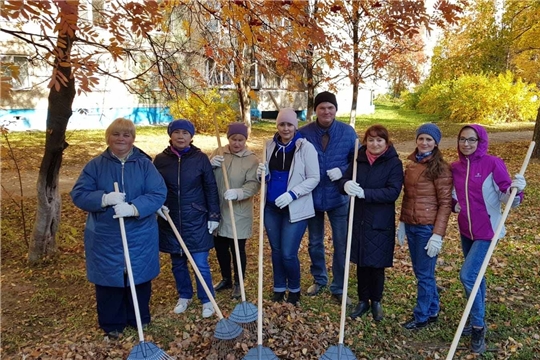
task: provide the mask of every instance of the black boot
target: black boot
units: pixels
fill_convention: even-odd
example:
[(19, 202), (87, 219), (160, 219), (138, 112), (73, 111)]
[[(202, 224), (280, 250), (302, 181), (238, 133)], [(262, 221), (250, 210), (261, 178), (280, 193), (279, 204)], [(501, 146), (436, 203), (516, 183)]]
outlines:
[(231, 289), (232, 287), (232, 282), (230, 278), (223, 278), (219, 283), (214, 286), (214, 290), (217, 292), (228, 289)]
[(239, 284), (235, 284), (233, 288), (232, 295), (231, 293), (231, 298), (236, 299), (240, 299), (241, 297), (241, 289)]
[(296, 306), (298, 302), (300, 299), (300, 291), (296, 292), (290, 292), (289, 290), (288, 296), (286, 302)]
[(272, 297), (272, 301), (276, 302), (280, 302), (284, 300), (285, 294), (285, 292), (274, 292), (273, 296)]
[(370, 306), (369, 302), (365, 301), (360, 301), (359, 303), (354, 310), (354, 311), (351, 312), (350, 317), (353, 319), (355, 319), (362, 316), (368, 312), (370, 308)]
[(381, 321), (383, 318), (383, 311), (381, 303), (378, 301), (372, 301), (371, 303), (371, 307), (373, 318), (376, 321)]

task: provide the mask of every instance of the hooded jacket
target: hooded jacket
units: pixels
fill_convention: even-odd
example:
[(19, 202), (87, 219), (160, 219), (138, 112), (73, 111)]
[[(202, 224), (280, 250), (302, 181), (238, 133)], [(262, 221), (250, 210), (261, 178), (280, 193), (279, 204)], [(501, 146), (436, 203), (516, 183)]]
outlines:
[[(296, 150), (295, 150), (289, 174), (287, 186), (287, 191), (292, 191), (299, 197), (290, 203), (288, 207), (289, 211), (290, 221), (292, 223), (307, 219), (315, 216), (315, 212), (313, 204), (312, 191), (316, 187), (320, 180), (317, 153), (312, 144), (304, 138), (298, 138), (295, 143)], [(267, 143), (266, 160), (268, 164), (276, 146), (276, 142), (270, 139)], [(268, 181), (272, 181), (270, 176)]]
[(164, 181), (152, 163), (151, 158), (135, 146), (132, 153), (123, 163), (107, 149), (102, 154), (88, 162), (83, 169), (70, 194), (74, 204), (88, 213), (84, 235), (87, 276), (89, 281), (97, 285), (113, 287), (125, 287), (125, 262), (119, 220), (113, 218), (115, 212), (112, 206), (101, 207), (103, 194), (114, 191), (114, 182), (119, 183), (119, 190), (125, 193), (125, 201), (134, 205), (139, 213), (139, 217), (125, 217), (124, 223), (135, 284), (140, 284), (151, 280), (159, 274), (158, 228), (155, 213), (164, 203), (167, 191)]
[[(169, 209), (171, 218), (190, 252), (206, 252), (213, 248), (213, 236), (208, 231), (208, 221), (220, 221), (220, 215), (218, 191), (212, 167), (208, 158), (197, 146), (191, 145), (189, 150), (179, 157), (168, 147), (161, 153), (156, 156), (154, 163), (157, 169), (165, 181), (168, 190), (165, 204)], [(159, 229), (160, 251), (168, 253), (182, 254), (183, 252), (177, 239), (168, 222), (161, 218), (158, 219)]]
[[(458, 217), (459, 230), (462, 235), (473, 240), (491, 240), (501, 217), (501, 205), (507, 201), (511, 183), (511, 179), (505, 164), (501, 158), (487, 154), (489, 140), (487, 132), (481, 125), (474, 124), (465, 126), (474, 129), (478, 136), (478, 143), (476, 151), (468, 156), (463, 155), (459, 149), (459, 131), (457, 144), (459, 160), (451, 164), (454, 186), (454, 199), (461, 207)], [(513, 205), (517, 207), (523, 198), (523, 193), (519, 193)], [(504, 226), (498, 238), (503, 238), (505, 232)]]
[[(257, 169), (259, 162), (258, 158), (252, 151), (247, 148), (237, 153), (232, 153), (228, 145), (223, 147), (224, 164), (226, 169), (230, 189), (242, 189), (242, 195), (241, 199), (232, 201), (238, 239), (247, 239), (252, 236), (253, 214), (253, 197), (259, 190), (260, 185), (257, 178)], [(228, 201), (224, 199), (223, 195), (226, 190), (225, 182), (223, 174), (223, 167), (213, 169), (218, 188), (221, 216), (221, 221), (217, 230), (217, 234), (222, 237), (233, 238), (232, 224), (230, 214)], [(218, 152), (216, 149), (211, 156), (215, 156)]]

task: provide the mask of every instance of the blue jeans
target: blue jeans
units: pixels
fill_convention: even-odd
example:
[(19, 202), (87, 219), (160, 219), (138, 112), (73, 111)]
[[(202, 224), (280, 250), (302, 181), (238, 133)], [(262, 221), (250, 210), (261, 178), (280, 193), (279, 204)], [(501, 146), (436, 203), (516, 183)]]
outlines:
[(272, 204), (266, 203), (264, 213), (264, 223), (271, 248), (274, 286), (274, 292), (284, 292), (288, 289), (291, 292), (298, 292), (301, 290), (300, 283), (300, 264), (298, 254), (301, 241), (307, 227), (307, 220), (290, 223), (289, 208), (280, 209)]
[[(331, 226), (334, 251), (332, 263), (332, 270), (333, 280), (330, 286), (330, 290), (332, 294), (342, 294), (343, 290), (344, 276), (344, 269), (348, 223), (348, 214), (349, 206), (347, 204), (326, 212), (328, 216)], [(323, 211), (316, 211), (315, 217), (308, 219), (308, 228), (309, 242), (308, 249), (311, 261), (310, 272), (314, 278), (314, 282), (320, 285), (327, 285), (328, 281), (328, 276), (325, 258), (324, 235), (324, 228), (325, 224)]]
[[(460, 279), (464, 287), (468, 299), (472, 291), (473, 287), (491, 243), (490, 241), (480, 240), (476, 240), (474, 241), (462, 235), (461, 238), (462, 249), (465, 259), (460, 272)], [(469, 317), (471, 326), (484, 327), (485, 309), (486, 287), (486, 281), (484, 276), (473, 303)]]
[[(177, 291), (180, 298), (191, 299), (193, 296), (193, 288), (191, 279), (187, 264), (189, 259), (183, 254), (170, 254), (172, 263), (172, 270), (176, 283)], [(194, 253), (191, 253), (192, 257), (212, 295), (213, 297), (214, 293), (210, 268), (208, 260), (209, 252), (198, 252)], [(210, 300), (206, 293), (197, 276), (196, 275), (197, 295), (202, 304), (210, 302)]]
[(424, 249), (433, 233), (433, 225), (414, 225), (406, 224), (405, 227), (413, 269), (417, 282), (417, 302), (413, 311), (414, 317), (416, 322), (425, 322), (430, 317), (438, 315), (440, 308), (439, 297), (436, 284), (435, 271), (437, 256), (432, 258), (427, 255), (427, 250)]

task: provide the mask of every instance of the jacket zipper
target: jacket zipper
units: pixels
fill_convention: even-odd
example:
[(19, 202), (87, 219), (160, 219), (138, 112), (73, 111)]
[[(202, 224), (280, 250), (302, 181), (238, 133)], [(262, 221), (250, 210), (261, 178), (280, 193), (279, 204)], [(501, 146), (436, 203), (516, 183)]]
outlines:
[[(181, 157), (178, 157), (177, 178), (177, 188), (178, 214), (179, 224), (181, 229), (182, 224), (181, 223), (181, 204), (180, 197), (181, 199), (180, 177)], [(180, 248), (180, 253), (181, 257), (183, 254), (183, 250), (181, 246)]]
[(466, 157), (467, 161), (467, 168), (465, 182), (465, 192), (466, 206), (467, 212), (468, 224), (470, 235), (470, 240), (474, 240), (473, 236), (472, 227), (472, 223), (470, 213), (469, 189), (469, 185), (470, 165), (470, 159)]

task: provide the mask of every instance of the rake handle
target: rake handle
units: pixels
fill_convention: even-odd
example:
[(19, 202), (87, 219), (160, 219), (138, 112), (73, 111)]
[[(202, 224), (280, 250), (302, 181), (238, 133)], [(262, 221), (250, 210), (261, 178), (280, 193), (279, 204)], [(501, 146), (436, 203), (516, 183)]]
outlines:
[[(344, 340), (344, 330), (346, 318), (346, 310), (347, 300), (350, 259), (351, 251), (352, 235), (354, 216), (354, 212), (355, 200), (356, 196), (351, 196), (350, 198), (347, 240), (346, 247), (346, 251), (344, 273), (344, 279), (342, 299), (341, 309), (340, 328), (338, 344), (343, 344)], [(357, 160), (358, 154), (359, 140), (358, 137), (355, 141), (354, 152), (353, 166), (352, 177), (352, 181), (356, 182), (357, 172)]]
[[(123, 216), (118, 218), (119, 221), (125, 260), (128, 276), (134, 309), (136, 320), (138, 334), (140, 343), (144, 342), (144, 336), (137, 295), (136, 292), (133, 274), (130, 258), (128, 245)], [(114, 188), (115, 192), (119, 192), (119, 187), (117, 182), (114, 182)]]
[[(266, 191), (265, 170), (261, 174), (260, 204), (259, 227), (259, 232), (258, 275), (258, 308), (257, 331), (257, 341), (259, 346), (262, 346), (263, 339), (262, 335), (263, 319), (262, 311), (263, 307), (263, 256), (264, 222), (264, 208)], [(263, 143), (263, 150), (262, 157), (263, 161), (266, 161), (266, 140)], [(262, 354), (260, 350), (258, 354)]]
[[(243, 275), (243, 270), (240, 257), (240, 253), (235, 219), (234, 214), (234, 209), (233, 205), (232, 200), (227, 200), (229, 209), (230, 216), (232, 227), (233, 236), (236, 262), (241, 292), (241, 299), (244, 303), (246, 300)], [(218, 151), (221, 156), (223, 156), (223, 151), (219, 132), (219, 128), (216, 115), (214, 113), (214, 121), (216, 132), (216, 136), (218, 144)], [(229, 190), (230, 188), (225, 162), (223, 161), (221, 165), (226, 190)]]
[[(489, 262), (497, 244), (499, 235), (502, 230), (503, 226), (511, 208), (512, 203), (517, 193), (517, 188), (512, 188), (510, 196), (506, 203), (502, 216), (498, 223), (487, 252), (470, 294), (463, 314), (455, 334), (448, 354), (446, 358), (448, 360), (452, 359), (456, 350), (464, 327), (473, 305), (477, 293), (488, 266)], [(519, 174), (524, 175), (532, 154), (532, 152), (535, 146), (535, 142), (532, 141), (529, 147), (525, 158), (521, 168)]]
[(206, 294), (210, 300), (220, 320), (224, 318), (222, 313), (219, 308), (213, 296), (197, 266), (192, 256), (189, 251), (176, 227), (169, 214), (169, 210), (164, 210), (163, 212), (180, 245), (182, 248), (192, 266), (192, 267), (198, 278)]

